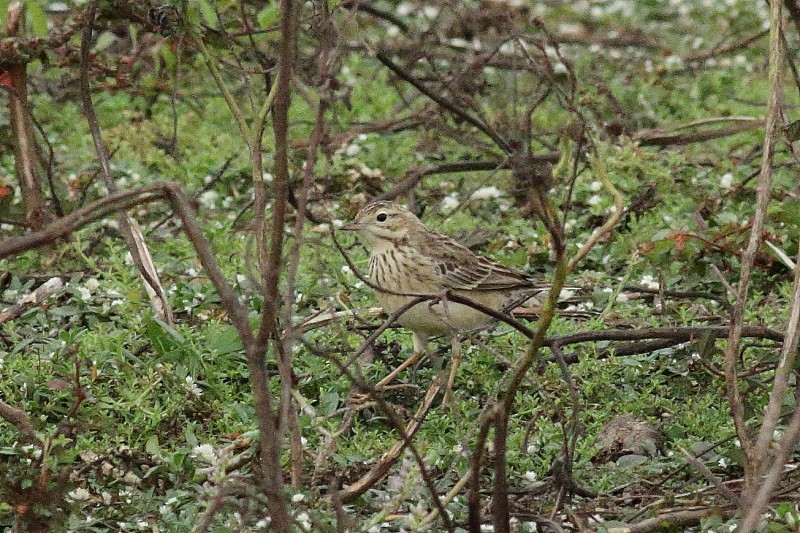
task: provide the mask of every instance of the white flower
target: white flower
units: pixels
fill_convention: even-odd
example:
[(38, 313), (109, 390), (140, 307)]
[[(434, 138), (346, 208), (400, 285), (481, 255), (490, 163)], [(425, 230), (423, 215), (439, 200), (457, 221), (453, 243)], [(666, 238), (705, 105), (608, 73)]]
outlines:
[(78, 287), (78, 291), (82, 300), (87, 301), (89, 300), (91, 296), (91, 292), (88, 288), (84, 287)]
[(732, 173), (725, 173), (720, 179), (720, 186), (725, 189), (730, 190), (732, 187), (733, 181), (733, 177)]
[(683, 58), (679, 56), (675, 55), (671, 55), (666, 58), (664, 62), (667, 68), (677, 67), (681, 67), (683, 64)]
[(643, 275), (640, 281), (640, 285), (653, 290), (659, 289), (659, 283), (654, 279), (652, 275), (646, 274), (648, 275)]
[(97, 290), (100, 284), (100, 282), (95, 278), (90, 278), (85, 282), (84, 286), (88, 289), (93, 292)]
[(311, 527), (310, 518), (308, 514), (309, 513), (304, 512), (297, 516), (297, 521), (299, 521), (301, 526), (305, 530), (309, 531)]
[(264, 172), (262, 175), (263, 180), (267, 182), (272, 182), (273, 180), (274, 179), (272, 174), (267, 172)]
[(91, 499), (91, 493), (87, 489), (83, 488), (78, 488), (73, 490), (68, 493), (68, 497), (74, 501), (85, 501)]
[(526, 471), (524, 475), (527, 480), (531, 482), (535, 481), (538, 477), (535, 471)]
[(441, 207), (443, 211), (450, 211), (458, 207), (460, 203), (458, 199), (454, 195), (450, 195), (443, 198)]
[(476, 190), (470, 197), (471, 200), (477, 200), (492, 199), (499, 198), (503, 194), (498, 188), (493, 186), (485, 187)]
[(213, 209), (216, 206), (216, 202), (219, 196), (217, 192), (213, 190), (209, 190), (202, 193), (199, 198), (200, 203), (207, 208)]
[(414, 12), (415, 8), (411, 3), (404, 2), (397, 5), (396, 9), (396, 13), (401, 16), (405, 16), (409, 15)]
[(305, 496), (301, 493), (297, 493), (292, 496), (292, 501), (293, 503), (297, 503), (302, 502), (305, 498)]
[(593, 195), (588, 199), (587, 203), (592, 206), (594, 206), (599, 205), (602, 201), (602, 197), (598, 195)]
[(196, 384), (191, 376), (186, 376), (185, 379), (185, 387), (184, 385), (185, 390), (196, 397), (202, 396), (203, 392), (201, 388)]
[(357, 145), (353, 144), (347, 146), (345, 150), (346, 155), (352, 157), (356, 155), (361, 151), (361, 147)]
[(333, 219), (331, 222), (334, 228), (341, 228), (343, 225), (344, 227), (344, 222), (342, 220), (338, 219)]
[(600, 191), (603, 187), (603, 185), (601, 181), (597, 180), (593, 181), (590, 185), (590, 189), (592, 192), (596, 192)]
[(431, 5), (426, 5), (423, 9), (423, 14), (429, 19), (433, 19), (439, 14), (439, 10), (438, 7)]
[(192, 454), (195, 458), (201, 461), (205, 462), (209, 464), (215, 464), (217, 457), (215, 450), (210, 444), (203, 444), (197, 446), (193, 449)]
[(727, 468), (728, 464), (729, 464), (727, 458), (723, 457), (721, 457), (718, 461), (718, 465), (723, 468)]
[(255, 529), (265, 529), (271, 522), (271, 517), (266, 517), (256, 522), (255, 527)]

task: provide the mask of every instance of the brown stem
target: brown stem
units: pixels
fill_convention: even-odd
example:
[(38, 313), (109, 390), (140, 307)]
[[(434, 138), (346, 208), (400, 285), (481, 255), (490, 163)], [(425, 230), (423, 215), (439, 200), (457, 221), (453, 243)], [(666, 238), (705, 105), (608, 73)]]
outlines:
[(628, 525), (623, 529), (628, 533), (651, 533), (673, 529), (680, 530), (699, 525), (704, 518), (721, 515), (725, 519), (734, 515), (733, 511), (722, 510), (718, 507), (698, 510), (679, 511), (662, 514), (656, 517), (639, 522), (639, 523)]
[[(101, 168), (104, 181), (109, 193), (117, 193), (117, 188), (112, 176), (108, 152), (104, 142), (95, 110), (92, 102), (89, 81), (89, 55), (92, 39), (97, 0), (91, 0), (87, 3), (85, 24), (81, 35), (80, 72), (79, 80), (81, 100)], [(137, 223), (130, 219), (124, 211), (118, 211), (117, 219), (131, 256), (142, 278), (149, 288), (148, 292), (158, 317), (170, 324), (174, 322), (166, 294), (158, 280), (156, 270), (140, 229)]]
[(95, 221), (106, 217), (120, 210), (130, 209), (132, 207), (164, 198), (166, 189), (171, 185), (163, 183), (159, 183), (139, 189), (113, 194), (75, 211), (57, 221), (52, 222), (39, 231), (21, 236), (7, 239), (0, 241), (0, 259), (62, 239), (70, 235), (75, 231)]
[[(261, 440), (260, 455), (262, 490), (271, 496), (268, 503), (273, 528), (277, 531), (289, 533), (292, 529), (292, 523), (283, 489), (283, 476), (280, 454), (283, 432), (288, 417), (289, 401), (282, 401), (277, 411), (273, 410), (268, 373), (264, 359), (270, 339), (277, 341), (277, 327), (279, 304), (279, 284), (282, 261), (284, 226), (287, 208), (289, 187), (288, 154), (288, 117), (291, 95), (291, 80), (296, 36), (295, 7), (292, 0), (281, 0), (281, 39), (278, 47), (279, 59), (278, 79), (273, 108), (273, 127), (275, 138), (274, 194), (271, 215), (270, 240), (268, 250), (264, 238), (267, 232), (264, 214), (266, 203), (266, 188), (263, 180), (255, 179), (256, 238), (264, 297), (258, 333), (246, 354), (251, 375), (256, 413), (258, 417)], [(261, 170), (261, 123), (258, 119), (251, 138), (251, 157), (254, 175)], [(275, 352), (282, 383), (288, 386), (291, 381), (291, 370), (285, 365), (276, 344)]]
[[(740, 509), (745, 510), (752, 504), (758, 477), (762, 471), (762, 462), (766, 457), (757, 455), (757, 450), (763, 448), (761, 443), (772, 436), (772, 428), (767, 438), (765, 431), (776, 420), (769, 411), (775, 408), (770, 405), (755, 448), (746, 426), (745, 411), (738, 385), (738, 370), (736, 365), (741, 343), (744, 313), (748, 297), (750, 281), (756, 255), (763, 239), (763, 231), (770, 199), (774, 155), (781, 115), (780, 104), (784, 52), (781, 39), (782, 23), (781, 2), (775, 0), (771, 5), (771, 19), (769, 69), (770, 95), (767, 109), (762, 161), (756, 196), (755, 212), (749, 240), (741, 259), (740, 280), (735, 297), (734, 312), (731, 318), (731, 329), (726, 347), (724, 365), (726, 390), (734, 423), (745, 457), (745, 478)], [(781, 379), (776, 380), (773, 388), (782, 389), (785, 385)], [(783, 402), (782, 395), (779, 404)]]
[(18, 409), (0, 400), (0, 417), (4, 419), (16, 427), (20, 434), (25, 437), (34, 437), (35, 433), (34, 429), (26, 413), (22, 409)]
[[(26, 219), (33, 229), (40, 229), (50, 218), (46, 211), (41, 182), (39, 150), (34, 131), (32, 118), (28, 107), (27, 70), (27, 63), (10, 63), (6, 69), (9, 75), (8, 100), (9, 119), (13, 141), (15, 168), (26, 213)], [(9, 38), (16, 37), (24, 25), (23, 5), (19, 2), (12, 2), (7, 9), (6, 32)]]
[(385, 52), (378, 52), (376, 55), (377, 59), (398, 76), (405, 81), (409, 83), (426, 96), (451, 113), (469, 123), (485, 134), (493, 140), (497, 146), (507, 153), (511, 153), (511, 147), (506, 140), (499, 135), (496, 131), (487, 124), (471, 115), (426, 87), (418, 80), (395, 63), (391, 59)]
[(470, 474), (468, 496), (469, 516), (468, 520), (470, 533), (480, 533), (481, 529), (480, 486), (480, 474), (484, 461), (485, 446), (488, 439), (489, 431), (495, 422), (495, 418), (497, 414), (497, 404), (489, 404), (482, 412), (479, 418), (479, 431), (470, 461), (471, 476)]

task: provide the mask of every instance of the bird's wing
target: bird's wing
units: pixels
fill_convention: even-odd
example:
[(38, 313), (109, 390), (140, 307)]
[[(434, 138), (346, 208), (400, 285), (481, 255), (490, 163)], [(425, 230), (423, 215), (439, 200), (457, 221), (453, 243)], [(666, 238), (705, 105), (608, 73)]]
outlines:
[(450, 289), (465, 290), (503, 290), (531, 288), (535, 285), (535, 280), (523, 272), (508, 267), (494, 260), (475, 254), (449, 237), (442, 235), (436, 235), (436, 242), (434, 248), (437, 252), (434, 258), (435, 267), (444, 285)]

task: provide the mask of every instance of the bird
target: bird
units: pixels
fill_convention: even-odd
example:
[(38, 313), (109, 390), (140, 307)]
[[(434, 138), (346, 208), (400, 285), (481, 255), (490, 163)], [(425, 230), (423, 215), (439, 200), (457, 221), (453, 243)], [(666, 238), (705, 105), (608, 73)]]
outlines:
[(430, 229), (404, 205), (390, 201), (373, 201), (359, 210), (352, 223), (342, 226), (341, 230), (357, 232), (371, 249), (368, 278), (379, 302), (386, 313), (393, 314), (422, 296), (435, 297), (410, 307), (397, 317), (397, 322), (412, 332), (413, 348), (412, 355), (397, 368), (375, 385), (376, 390), (382, 388), (406, 368), (424, 355), (429, 339), (436, 336), (451, 335), (453, 360), (442, 403), (449, 403), (462, 355), (457, 333), (482, 327), (490, 323), (493, 317), (469, 305), (448, 301), (448, 295), (458, 295), (496, 311), (505, 310), (504, 306), (522, 293), (528, 298), (545, 291), (545, 286), (525, 272), (506, 266), (491, 258), (475, 253), (452, 238)]

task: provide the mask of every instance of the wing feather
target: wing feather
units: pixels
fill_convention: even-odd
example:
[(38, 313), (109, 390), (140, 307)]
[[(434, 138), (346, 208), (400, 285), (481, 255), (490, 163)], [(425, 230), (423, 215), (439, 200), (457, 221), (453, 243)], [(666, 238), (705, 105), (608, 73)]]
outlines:
[(451, 238), (440, 234), (435, 234), (435, 241), (430, 248), (438, 251), (433, 258), (444, 285), (450, 289), (487, 291), (496, 290), (510, 290), (534, 287), (535, 280), (524, 272), (510, 268), (489, 258), (477, 255)]

